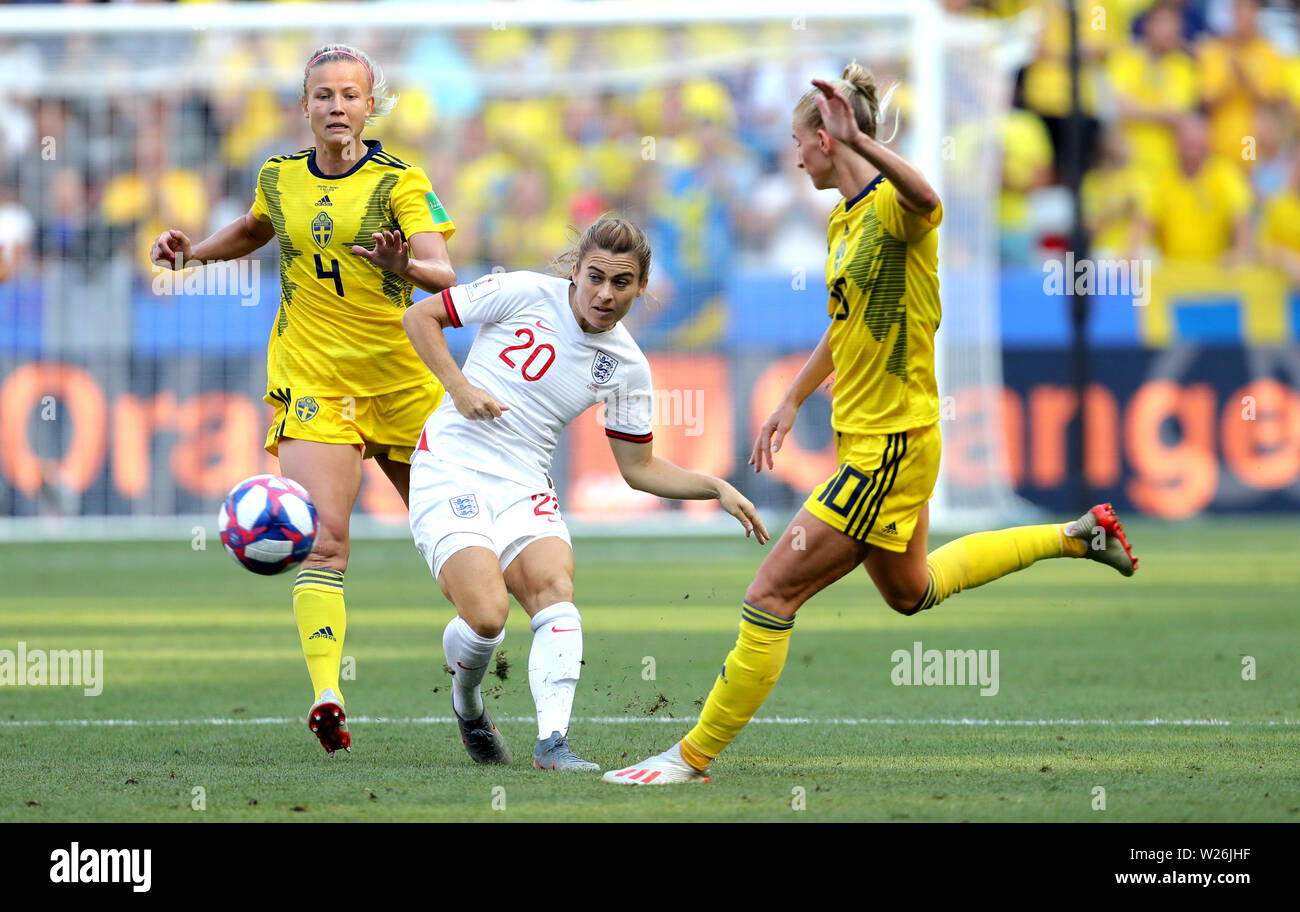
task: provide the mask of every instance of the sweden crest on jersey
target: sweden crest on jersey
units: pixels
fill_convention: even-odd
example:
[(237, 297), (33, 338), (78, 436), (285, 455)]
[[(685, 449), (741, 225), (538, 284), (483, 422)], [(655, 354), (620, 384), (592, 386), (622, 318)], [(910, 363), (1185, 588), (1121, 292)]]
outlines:
[(332, 235), (332, 220), (328, 214), (322, 211), (313, 220), (311, 224), (312, 234), (315, 241), (318, 245), (323, 248), (327, 246)]
[(450, 503), (452, 511), (457, 517), (466, 518), (471, 518), (478, 515), (479, 511), (475, 495), (471, 494), (466, 494), (451, 498)]
[(605, 383), (611, 378), (619, 363), (616, 359), (603, 352), (598, 350), (593, 361), (591, 369), (592, 375), (596, 383)]

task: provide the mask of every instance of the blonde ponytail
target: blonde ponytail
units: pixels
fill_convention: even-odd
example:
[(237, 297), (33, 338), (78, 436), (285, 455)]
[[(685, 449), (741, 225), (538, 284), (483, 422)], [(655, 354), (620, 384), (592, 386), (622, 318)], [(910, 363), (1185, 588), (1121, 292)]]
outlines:
[[(858, 129), (876, 140), (879, 124), (883, 121), (898, 85), (894, 83), (886, 92), (883, 98), (878, 99), (878, 89), (873, 74), (855, 60), (844, 68), (840, 79), (834, 83), (844, 94), (853, 110)], [(814, 88), (803, 95), (796, 104), (794, 114), (797, 121), (813, 131), (825, 127), (816, 100), (821, 94), (819, 89)], [(897, 131), (897, 117), (894, 130), (885, 142), (892, 140)]]

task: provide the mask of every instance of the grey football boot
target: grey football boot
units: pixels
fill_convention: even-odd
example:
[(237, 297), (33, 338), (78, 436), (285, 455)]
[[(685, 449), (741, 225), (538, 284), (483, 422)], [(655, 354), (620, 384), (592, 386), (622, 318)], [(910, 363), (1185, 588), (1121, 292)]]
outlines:
[(584, 760), (572, 750), (569, 739), (557, 731), (553, 731), (549, 737), (536, 743), (534, 753), (534, 765), (540, 769), (565, 771), (574, 770), (591, 770), (598, 771), (602, 768), (598, 764)]
[(477, 764), (495, 764), (504, 765), (511, 763), (511, 756), (504, 738), (492, 723), (485, 710), (477, 720), (464, 720), (455, 710), (453, 705), (453, 713), (457, 720), (462, 740), (471, 759)]

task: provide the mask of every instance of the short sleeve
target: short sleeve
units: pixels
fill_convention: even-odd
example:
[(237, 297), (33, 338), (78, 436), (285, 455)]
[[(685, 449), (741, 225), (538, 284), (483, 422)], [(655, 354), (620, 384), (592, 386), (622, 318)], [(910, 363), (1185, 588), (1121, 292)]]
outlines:
[(423, 232), (441, 232), (446, 240), (452, 237), (456, 229), (446, 210), (434, 192), (424, 171), (416, 167), (408, 167), (402, 174), (394, 188), (391, 198), (392, 211), (404, 235), (408, 238)]
[(275, 173), (268, 171), (269, 159), (260, 170), (255, 185), (254, 201), (251, 210), (252, 214), (260, 221), (267, 222), (272, 221), (263, 190), (263, 181), (267, 179), (274, 179)]
[(643, 359), (630, 367), (625, 382), (610, 388), (602, 397), (605, 404), (605, 432), (608, 437), (639, 443), (649, 443), (652, 439), (651, 411), (653, 395), (649, 365)]
[(519, 310), (536, 300), (541, 293), (533, 273), (514, 272), (510, 273), (491, 273), (465, 285), (456, 285), (440, 293), (453, 327), (474, 324), (502, 322)]
[(898, 199), (896, 189), (888, 180), (881, 182), (873, 197), (873, 201), (879, 221), (888, 233), (895, 238), (908, 242), (916, 242), (940, 224), (943, 216), (942, 203), (929, 213), (923, 215), (904, 208)]

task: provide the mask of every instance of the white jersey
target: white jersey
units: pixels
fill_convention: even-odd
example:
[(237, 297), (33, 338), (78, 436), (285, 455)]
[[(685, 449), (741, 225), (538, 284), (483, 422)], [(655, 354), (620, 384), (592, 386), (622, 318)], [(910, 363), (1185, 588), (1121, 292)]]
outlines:
[(441, 294), (453, 326), (482, 323), (462, 370), (468, 380), (510, 408), (497, 419), (468, 420), (459, 413), (449, 394), (426, 422), (417, 447), (438, 459), (525, 484), (550, 487), (549, 473), (560, 433), (569, 423), (595, 404), (604, 402), (606, 435), (636, 442), (650, 442), (652, 390), (648, 361), (623, 325), (592, 335), (582, 331), (569, 303), (570, 279), (524, 271), (487, 275), (470, 284), (454, 286)]

